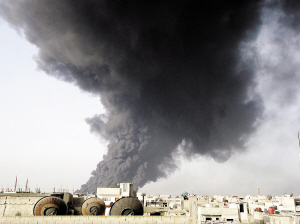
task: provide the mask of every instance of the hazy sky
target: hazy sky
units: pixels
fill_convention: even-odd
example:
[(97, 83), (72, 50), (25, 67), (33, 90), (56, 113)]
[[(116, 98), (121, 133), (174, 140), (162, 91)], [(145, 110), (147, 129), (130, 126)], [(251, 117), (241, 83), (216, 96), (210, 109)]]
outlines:
[[(24, 188), (25, 182), (28, 176), (30, 188), (40, 187), (42, 191), (51, 191), (53, 187), (60, 188), (77, 189), (88, 180), (90, 174), (106, 151), (107, 142), (89, 132), (89, 128), (84, 119), (105, 112), (98, 97), (82, 91), (77, 87), (48, 76), (42, 72), (36, 70), (36, 64), (33, 59), (37, 52), (37, 48), (29, 43), (1, 20), (0, 25), (0, 55), (1, 59), (0, 70), (0, 97), (1, 101), (0, 120), (0, 146), (1, 150), (0, 177), (0, 188), (12, 188), (17, 174), (19, 186)], [(286, 193), (300, 194), (299, 149), (297, 135), (300, 128), (300, 92), (298, 88), (300, 81), (299, 69), (300, 55), (299, 34), (290, 30), (279, 28), (277, 24), (266, 17), (267, 25), (263, 26), (259, 36), (254, 45), (258, 49), (257, 58), (256, 80), (258, 84), (256, 89), (260, 94), (264, 103), (265, 109), (262, 119), (257, 124), (258, 129), (251, 137), (247, 145), (247, 151), (234, 154), (230, 159), (223, 163), (219, 163), (209, 157), (203, 156), (194, 156), (188, 161), (178, 154), (177, 159), (180, 168), (166, 178), (146, 184), (140, 191), (150, 194), (167, 194), (178, 195), (185, 191), (199, 195), (228, 194), (256, 194), (259, 186), (262, 194), (280, 195)]]
[(98, 98), (83, 92), (76, 87), (48, 76), (37, 70), (33, 58), (38, 50), (8, 26), (2, 19), (0, 25), (1, 33), (0, 42), (1, 46), (0, 99), (1, 97), (0, 136), (1, 158), (0, 168), (1, 172), (0, 186), (5, 188), (14, 186), (15, 177), (17, 174), (19, 186), (24, 188), (27, 176), (31, 190), (39, 186), (44, 191), (51, 191), (54, 186), (72, 189), (76, 189), (89, 178), (90, 174), (106, 149), (105, 144), (94, 135), (89, 133), (89, 128), (84, 119), (103, 110)]

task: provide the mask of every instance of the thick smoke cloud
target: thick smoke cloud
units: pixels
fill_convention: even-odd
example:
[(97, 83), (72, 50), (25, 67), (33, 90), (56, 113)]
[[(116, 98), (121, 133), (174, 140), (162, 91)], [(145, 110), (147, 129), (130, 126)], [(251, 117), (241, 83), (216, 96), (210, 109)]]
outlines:
[[(267, 6), (265, 2), (252, 0), (238, 1), (134, 1), (94, 1), (68, 0), (52, 1), (48, 0), (12, 1), (7, 0), (0, 3), (1, 16), (17, 29), (24, 33), (27, 39), (40, 49), (37, 58), (38, 66), (48, 74), (65, 81), (74, 83), (84, 90), (101, 96), (101, 101), (107, 112), (87, 119), (92, 131), (109, 140), (108, 150), (87, 183), (81, 187), (81, 192), (94, 191), (96, 187), (114, 185), (120, 182), (134, 182), (137, 187), (142, 187), (147, 181), (154, 181), (174, 171), (177, 167), (174, 157), (180, 150), (187, 158), (197, 154), (209, 156), (220, 162), (226, 161), (236, 150), (244, 150), (244, 143), (254, 130), (257, 119), (261, 116), (263, 108), (260, 98), (255, 92), (254, 71), (256, 65), (254, 60), (246, 56), (251, 50), (246, 46), (254, 41), (261, 26), (261, 13), (264, 6), (276, 9), (282, 7), (285, 12), (292, 10), (296, 2), (269, 2)], [(290, 26), (297, 27), (292, 18), (287, 18)]]
[(264, 81), (259, 81), (260, 85), (257, 87), (265, 93), (262, 97), (269, 100), (264, 100), (268, 107), (273, 109), (273, 112), (269, 111), (274, 117), (276, 112), (275, 107), (278, 106), (282, 108), (297, 104), (299, 92), (300, 76), (299, 54), (300, 50), (300, 28), (299, 23), (300, 19), (299, 2), (285, 2), (279, 5), (283, 10), (281, 11), (276, 10), (270, 5), (264, 8), (262, 17), (263, 23), (260, 34), (256, 43), (256, 49), (263, 49), (256, 55), (257, 65), (257, 78)]

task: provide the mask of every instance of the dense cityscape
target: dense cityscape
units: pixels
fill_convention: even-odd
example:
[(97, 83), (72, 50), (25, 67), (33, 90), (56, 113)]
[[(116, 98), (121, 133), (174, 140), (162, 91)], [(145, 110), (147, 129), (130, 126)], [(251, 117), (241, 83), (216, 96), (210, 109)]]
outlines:
[(289, 194), (285, 193), (281, 196), (261, 195), (259, 187), (257, 196), (237, 196), (239, 195), (225, 196), (218, 195), (210, 196), (200, 196), (186, 192), (182, 192), (182, 194), (177, 196), (167, 195), (148, 195), (144, 193), (134, 191), (134, 185), (131, 183), (120, 183), (117, 187), (113, 186), (106, 188), (97, 188), (96, 192), (81, 194), (77, 194), (64, 189), (55, 189), (50, 193), (42, 193), (38, 187), (32, 193), (26, 185), (24, 190), (15, 187), (14, 189), (1, 189), (0, 198), (0, 206), (1, 212), (0, 223), (29, 223), (34, 221), (36, 223), (48, 223), (49, 220), (53, 223), (75, 223), (75, 220), (93, 223), (183, 223), (189, 224), (218, 223), (232, 223), (287, 224), (294, 224), (300, 222), (300, 196), (296, 197), (291, 193)]

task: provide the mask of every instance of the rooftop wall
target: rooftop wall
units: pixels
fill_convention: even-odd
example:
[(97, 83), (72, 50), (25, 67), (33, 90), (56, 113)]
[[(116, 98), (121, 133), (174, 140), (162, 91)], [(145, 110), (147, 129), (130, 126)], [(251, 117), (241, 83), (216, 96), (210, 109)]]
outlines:
[(204, 207), (199, 207), (199, 213), (201, 213), (201, 215), (238, 215), (238, 209), (236, 208), (216, 208), (212, 207), (208, 208)]
[(97, 188), (97, 194), (100, 195), (107, 195), (116, 196), (120, 196), (121, 194), (120, 188)]
[(41, 195), (39, 196), (1, 196), (0, 199), (0, 216), (33, 216), (33, 208), (36, 202), (40, 199), (44, 197), (45, 197), (45, 195)]
[(285, 224), (290, 224), (297, 223), (299, 222), (294, 222), (294, 218), (292, 217), (287, 216), (275, 215), (267, 215), (267, 216), (269, 219), (269, 223), (272, 224), (278, 224), (276, 223)]
[(110, 224), (114, 223), (125, 224), (192, 224), (190, 217), (181, 217), (159, 216), (112, 216), (65, 216), (40, 216), (38, 217), (0, 217), (0, 223), (11, 224), (31, 223), (40, 224), (48, 223), (55, 224), (75, 224), (80, 223), (95, 224), (95, 223), (100, 224)]

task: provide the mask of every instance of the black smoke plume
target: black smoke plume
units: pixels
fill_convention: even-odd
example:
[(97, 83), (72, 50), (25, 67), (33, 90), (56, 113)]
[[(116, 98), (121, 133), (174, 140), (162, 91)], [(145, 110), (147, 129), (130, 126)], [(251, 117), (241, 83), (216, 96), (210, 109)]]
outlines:
[[(96, 187), (103, 187), (122, 182), (134, 182), (137, 187), (166, 176), (177, 168), (174, 157), (178, 151), (188, 157), (195, 155), (208, 155), (221, 162), (225, 161), (237, 150), (244, 150), (245, 141), (255, 129), (254, 124), (261, 115), (263, 107), (259, 97), (252, 92), (255, 86), (254, 77), (255, 61), (246, 58), (247, 44), (255, 40), (261, 24), (260, 15), (262, 7), (282, 8), (295, 15), (294, 6), (297, 2), (277, 2), (257, 0), (147, 1), (123, 0), (61, 0), (57, 1), (43, 0), (3, 0), (0, 4), (1, 16), (17, 29), (24, 33), (27, 39), (40, 49), (37, 58), (38, 66), (48, 74), (65, 81), (74, 83), (84, 90), (99, 95), (107, 113), (87, 119), (92, 131), (109, 140), (108, 151), (92, 174), (88, 182), (82, 186), (81, 191), (94, 191)], [(290, 18), (290, 26), (296, 26)]]

